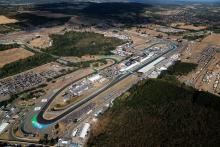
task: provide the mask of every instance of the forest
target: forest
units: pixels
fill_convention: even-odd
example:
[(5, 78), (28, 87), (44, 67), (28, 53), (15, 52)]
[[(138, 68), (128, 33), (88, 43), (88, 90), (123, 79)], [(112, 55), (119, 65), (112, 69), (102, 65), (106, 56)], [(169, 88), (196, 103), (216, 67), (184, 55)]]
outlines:
[(116, 38), (104, 37), (104, 35), (90, 32), (67, 32), (63, 35), (52, 35), (51, 37), (53, 40), (53, 46), (47, 49), (47, 53), (48, 52), (55, 55), (62, 56), (80, 56), (78, 57), (85, 55), (107, 55), (111, 54), (110, 51), (115, 49), (118, 45), (120, 45), (124, 43), (125, 42)]
[(219, 109), (220, 101), (218, 96), (205, 92), (197, 90), (182, 83), (170, 81), (169, 78), (163, 78), (161, 79), (150, 79), (142, 81), (133, 87), (126, 93), (115, 100), (113, 105), (100, 119), (97, 123), (93, 125), (93, 129), (87, 146), (105, 147), (120, 146), (182, 146), (184, 143), (184, 146), (220, 146), (220, 107)]

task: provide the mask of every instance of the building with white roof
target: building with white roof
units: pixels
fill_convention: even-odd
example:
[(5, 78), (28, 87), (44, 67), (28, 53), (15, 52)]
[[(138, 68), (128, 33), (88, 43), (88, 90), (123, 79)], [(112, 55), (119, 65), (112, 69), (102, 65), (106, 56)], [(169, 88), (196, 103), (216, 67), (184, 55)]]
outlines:
[(92, 82), (96, 82), (103, 78), (101, 75), (97, 74), (93, 76), (88, 78), (88, 80)]
[(165, 59), (165, 57), (161, 57), (157, 59), (151, 63), (147, 65), (138, 71), (138, 72), (143, 73), (145, 73), (154, 68), (155, 68), (155, 65), (159, 63)]
[(9, 125), (9, 123), (3, 122), (0, 126), (0, 134), (1, 134), (6, 130)]
[(87, 136), (90, 126), (90, 124), (89, 123), (85, 123), (79, 136), (80, 138), (85, 139), (86, 135)]

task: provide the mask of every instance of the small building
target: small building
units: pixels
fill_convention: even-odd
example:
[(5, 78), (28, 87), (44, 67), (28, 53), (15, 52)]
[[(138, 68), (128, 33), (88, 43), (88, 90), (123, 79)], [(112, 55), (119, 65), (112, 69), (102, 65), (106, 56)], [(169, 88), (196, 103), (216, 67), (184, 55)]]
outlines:
[(9, 123), (3, 122), (0, 126), (0, 134), (1, 134), (6, 130), (9, 125)]

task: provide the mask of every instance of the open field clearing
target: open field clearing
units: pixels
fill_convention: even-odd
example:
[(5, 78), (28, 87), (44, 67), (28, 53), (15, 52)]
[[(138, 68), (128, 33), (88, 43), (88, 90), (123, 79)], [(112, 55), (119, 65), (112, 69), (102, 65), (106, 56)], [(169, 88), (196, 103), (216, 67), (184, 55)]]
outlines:
[(13, 49), (6, 50), (4, 51), (0, 51), (0, 67), (2, 67), (7, 64), (18, 60), (20, 59), (24, 59), (30, 56), (32, 56), (35, 54), (31, 52), (21, 48), (15, 48)]
[(204, 38), (202, 42), (209, 44), (216, 45), (220, 46), (220, 34), (213, 34), (209, 36), (205, 38)]
[(31, 41), (30, 42), (30, 43), (32, 47), (41, 48), (45, 48), (50, 47), (51, 43), (49, 42), (51, 41), (49, 37), (48, 36), (44, 36), (39, 38), (34, 39)]
[(16, 23), (17, 21), (18, 20), (12, 19), (10, 19), (2, 15), (0, 15), (0, 25), (3, 24)]
[(197, 31), (207, 29), (207, 27), (205, 26), (199, 26), (187, 25), (183, 25), (176, 28), (188, 30), (193, 30)]
[(207, 26), (195, 26), (190, 24), (180, 23), (172, 23), (171, 26), (174, 27), (181, 29), (190, 30), (195, 30), (196, 31), (203, 30), (207, 29)]

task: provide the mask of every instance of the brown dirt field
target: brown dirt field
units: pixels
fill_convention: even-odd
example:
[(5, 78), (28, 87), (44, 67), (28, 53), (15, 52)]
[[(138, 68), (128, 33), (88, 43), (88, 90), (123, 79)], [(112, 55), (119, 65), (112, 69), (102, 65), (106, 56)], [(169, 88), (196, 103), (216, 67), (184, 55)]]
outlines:
[(197, 31), (207, 29), (207, 26), (196, 26), (183, 23), (175, 23), (171, 24), (172, 27), (176, 27), (180, 29), (191, 30), (196, 30)]
[(191, 30), (196, 30), (196, 31), (208, 29), (207, 28), (206, 26), (198, 26), (188, 25), (184, 25), (182, 26), (176, 27), (180, 29)]
[(17, 21), (18, 20), (8, 18), (2, 15), (0, 15), (0, 25), (3, 24), (16, 23)]
[(41, 48), (46, 48), (50, 46), (50, 38), (47, 36), (43, 37), (37, 38), (31, 41), (30, 42), (30, 43), (32, 47)]
[(202, 42), (209, 44), (216, 45), (220, 46), (220, 34), (214, 34), (210, 35), (202, 40)]
[(31, 52), (21, 48), (15, 48), (13, 49), (6, 50), (4, 51), (0, 51), (0, 67), (2, 67), (7, 64), (18, 60), (21, 59), (28, 58), (26, 57), (32, 56), (35, 54)]

